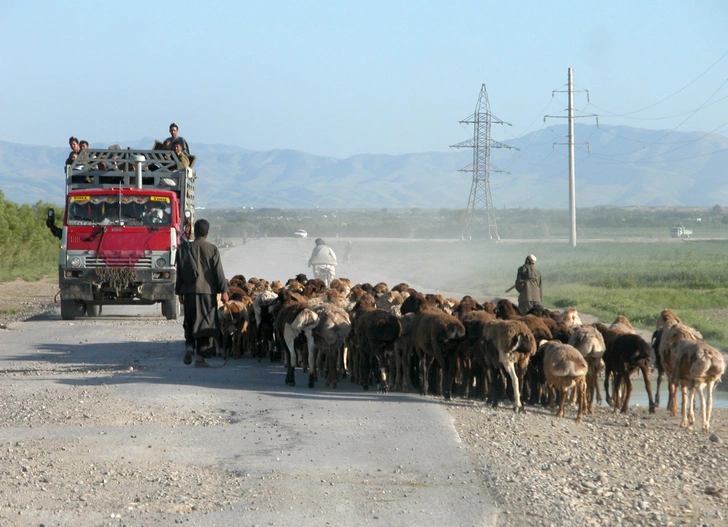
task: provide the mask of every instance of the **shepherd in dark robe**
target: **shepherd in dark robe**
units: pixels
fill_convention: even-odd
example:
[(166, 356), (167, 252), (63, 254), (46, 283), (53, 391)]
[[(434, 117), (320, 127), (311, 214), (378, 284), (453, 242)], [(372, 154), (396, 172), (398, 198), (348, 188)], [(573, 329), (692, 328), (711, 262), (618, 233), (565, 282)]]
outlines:
[(191, 364), (193, 354), (197, 354), (195, 367), (208, 367), (204, 359), (215, 355), (216, 345), (221, 339), (221, 327), (218, 315), (217, 295), (221, 294), (221, 301), (226, 304), (229, 300), (228, 286), (224, 273), (218, 248), (206, 240), (210, 226), (208, 220), (200, 219), (194, 223), (194, 240), (192, 244), (192, 253), (197, 264), (198, 276), (194, 283), (184, 283), (181, 278), (181, 272), (177, 272), (176, 292), (184, 309), (184, 321), (185, 349), (184, 364)]

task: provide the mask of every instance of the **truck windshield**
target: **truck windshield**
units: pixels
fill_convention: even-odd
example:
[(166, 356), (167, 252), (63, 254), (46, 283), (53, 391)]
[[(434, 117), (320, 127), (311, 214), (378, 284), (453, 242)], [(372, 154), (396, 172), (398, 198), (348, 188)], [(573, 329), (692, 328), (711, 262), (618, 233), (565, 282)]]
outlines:
[(169, 226), (171, 222), (171, 199), (166, 196), (130, 196), (115, 194), (107, 195), (77, 195), (69, 196), (67, 207), (68, 212), (67, 219), (68, 225), (113, 225), (148, 226)]

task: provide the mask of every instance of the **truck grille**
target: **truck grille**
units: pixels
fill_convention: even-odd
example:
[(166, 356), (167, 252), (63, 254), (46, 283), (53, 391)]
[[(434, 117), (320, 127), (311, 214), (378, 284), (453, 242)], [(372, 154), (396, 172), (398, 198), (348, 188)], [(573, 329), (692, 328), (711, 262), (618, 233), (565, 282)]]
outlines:
[(110, 257), (108, 255), (105, 259), (94, 257), (85, 257), (85, 267), (91, 269), (95, 268), (116, 267), (126, 267), (143, 268), (152, 269), (152, 261), (151, 257), (142, 257), (137, 259), (129, 257)]

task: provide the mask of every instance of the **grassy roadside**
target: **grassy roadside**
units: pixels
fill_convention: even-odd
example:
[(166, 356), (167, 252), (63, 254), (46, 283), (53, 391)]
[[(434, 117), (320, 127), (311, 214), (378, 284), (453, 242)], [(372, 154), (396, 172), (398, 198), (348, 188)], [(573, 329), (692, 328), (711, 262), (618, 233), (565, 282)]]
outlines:
[(583, 240), (574, 248), (563, 242), (505, 242), (497, 244), (400, 240), (354, 241), (358, 261), (371, 261), (379, 265), (402, 269), (399, 274), (410, 276), (411, 283), (433, 290), (470, 294), (478, 299), (517, 295), (503, 292), (514, 282), (517, 267), (522, 264), (527, 254), (534, 253), (538, 258), (537, 266), (543, 274), (545, 305), (558, 310), (570, 306), (608, 322), (623, 314), (638, 327), (650, 330), (662, 309), (671, 308), (687, 323), (699, 329), (711, 344), (724, 350), (728, 349), (728, 326), (725, 322), (728, 316), (728, 241), (666, 241), (602, 242)]

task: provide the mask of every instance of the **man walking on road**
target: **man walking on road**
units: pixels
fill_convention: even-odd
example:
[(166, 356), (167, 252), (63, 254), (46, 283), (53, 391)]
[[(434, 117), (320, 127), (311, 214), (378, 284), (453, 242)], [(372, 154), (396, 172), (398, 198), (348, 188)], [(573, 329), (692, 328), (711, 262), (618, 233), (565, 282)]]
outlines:
[(540, 305), (542, 301), (542, 279), (540, 271), (535, 268), (536, 256), (530, 253), (526, 259), (524, 264), (518, 270), (515, 285), (516, 290), (519, 292), (518, 307), (522, 314), (526, 314), (530, 309), (536, 305)]
[[(194, 240), (191, 244), (191, 264), (178, 260), (176, 291), (184, 308), (184, 321), (185, 349), (184, 364), (191, 364), (195, 348), (197, 352), (196, 367), (208, 367), (204, 359), (214, 356), (221, 334), (221, 329), (218, 313), (217, 295), (221, 294), (222, 303), (229, 302), (228, 286), (224, 273), (218, 248), (206, 240), (210, 226), (208, 220), (200, 219), (194, 223)], [(183, 282), (182, 265), (196, 265), (197, 279), (191, 282)]]

